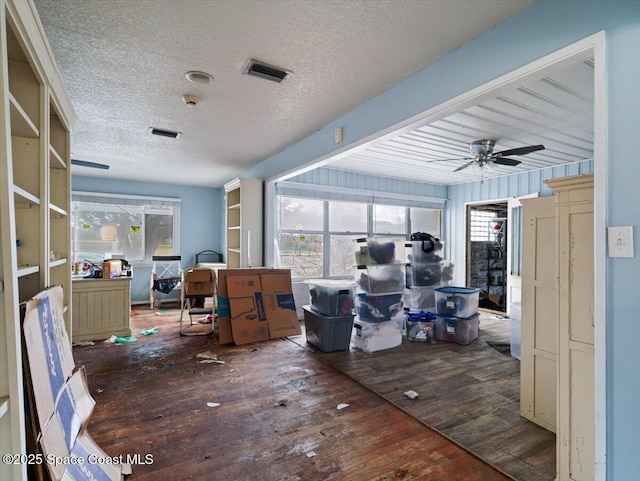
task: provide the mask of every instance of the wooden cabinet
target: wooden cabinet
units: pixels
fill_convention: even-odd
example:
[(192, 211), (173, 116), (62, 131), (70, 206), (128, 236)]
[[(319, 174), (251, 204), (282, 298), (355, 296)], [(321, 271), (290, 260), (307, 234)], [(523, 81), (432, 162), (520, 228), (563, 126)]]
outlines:
[(546, 181), (547, 185), (556, 192), (558, 303), (558, 384), (557, 475), (560, 480), (581, 481), (593, 480), (595, 475), (594, 466), (595, 418), (594, 399), (595, 395), (594, 372), (594, 238), (593, 173)]
[(593, 174), (582, 175), (544, 181), (554, 191), (556, 196), (522, 200), (523, 208), (522, 348), (521, 365), (521, 415), (557, 433), (556, 447), (557, 480), (588, 481), (595, 478), (594, 451), (595, 434), (594, 333), (594, 244)]
[(556, 204), (553, 196), (520, 200), (523, 206), (522, 265), (522, 282), (521, 359), (521, 390), (520, 413), (523, 417), (551, 431), (556, 432), (557, 420), (557, 351), (558, 313), (556, 239)]
[(263, 266), (263, 181), (259, 179), (235, 179), (225, 185), (226, 199), (226, 264), (229, 268), (252, 267)]
[[(24, 0), (0, 0), (0, 39), (2, 60), (0, 64), (0, 108), (2, 112), (0, 123), (0, 433), (0, 452), (25, 453), (26, 449), (21, 346), (20, 304), (49, 285), (62, 285), (64, 295), (66, 329), (71, 333), (70, 200), (70, 125), (74, 119), (74, 112), (63, 86), (59, 72), (52, 57), (33, 2)], [(27, 479), (25, 465), (7, 465), (0, 462), (0, 480)]]
[(111, 279), (79, 279), (73, 280), (73, 341), (87, 341), (107, 339), (113, 335), (120, 337), (126, 337), (131, 335), (131, 283), (132, 277), (120, 277)]

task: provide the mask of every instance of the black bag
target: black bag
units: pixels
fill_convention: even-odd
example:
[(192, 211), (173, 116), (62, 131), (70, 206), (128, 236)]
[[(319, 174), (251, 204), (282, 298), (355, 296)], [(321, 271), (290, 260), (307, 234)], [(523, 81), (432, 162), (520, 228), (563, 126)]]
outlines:
[(415, 257), (419, 257), (421, 262), (439, 262), (443, 259), (437, 254), (441, 252), (443, 245), (438, 238), (428, 233), (418, 232), (411, 234), (411, 241), (422, 241), (421, 250), (425, 255)]

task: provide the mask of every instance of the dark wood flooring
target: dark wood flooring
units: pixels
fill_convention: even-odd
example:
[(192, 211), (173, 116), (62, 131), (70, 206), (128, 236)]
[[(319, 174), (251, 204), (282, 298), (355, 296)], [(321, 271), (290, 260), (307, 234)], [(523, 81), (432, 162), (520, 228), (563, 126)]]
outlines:
[[(482, 313), (479, 339), (466, 346), (443, 342), (434, 345), (405, 341), (400, 347), (370, 354), (357, 350), (323, 353), (312, 347), (308, 347), (324, 362), (334, 367), (364, 386), (369, 388), (407, 413), (461, 445), (492, 465), (516, 479), (523, 481), (552, 481), (555, 477), (555, 434), (532, 423), (519, 416), (520, 382), (519, 361), (502, 353), (488, 345), (486, 341), (509, 342), (509, 321), (497, 319), (490, 313)], [(419, 393), (418, 399), (410, 400), (402, 393), (411, 389)]]
[[(86, 366), (90, 391), (97, 402), (88, 430), (97, 443), (110, 455), (152, 455), (153, 463), (133, 465), (132, 481), (195, 480), (317, 481), (336, 480), (358, 481), (379, 480), (441, 480), (480, 481), (505, 480), (509, 478), (408, 414), (406, 403), (395, 391), (401, 387), (382, 356), (374, 355), (367, 359), (381, 370), (380, 382), (392, 388), (386, 397), (395, 399), (400, 408), (335, 369), (331, 364), (345, 364), (350, 355), (321, 356), (305, 345), (304, 336), (243, 346), (220, 346), (211, 336), (183, 337), (178, 336), (177, 310), (159, 311), (137, 309), (133, 318), (134, 334), (143, 329), (159, 327), (158, 333), (148, 336), (137, 335), (138, 342), (120, 345), (97, 343), (92, 346), (74, 347), (75, 363)], [(437, 383), (428, 366), (414, 366), (433, 384)], [(447, 418), (441, 401), (433, 404), (434, 413), (443, 421)], [(197, 354), (213, 352), (223, 364), (207, 362)], [(405, 385), (421, 391), (419, 404), (429, 397), (427, 391), (412, 382)], [(351, 365), (354, 370), (362, 369), (355, 360)], [(350, 404), (345, 409), (337, 410), (340, 403)], [(417, 351), (429, 346), (409, 346)], [(206, 403), (220, 403), (216, 408)]]

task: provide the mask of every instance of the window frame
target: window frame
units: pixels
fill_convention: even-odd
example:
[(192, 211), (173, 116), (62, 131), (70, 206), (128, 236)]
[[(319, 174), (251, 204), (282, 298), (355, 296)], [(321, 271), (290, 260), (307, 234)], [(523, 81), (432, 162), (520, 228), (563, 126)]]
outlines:
[[(142, 207), (142, 236), (141, 240), (143, 256), (142, 260), (127, 259), (133, 267), (152, 267), (151, 256), (146, 253), (146, 228), (145, 224), (147, 214), (161, 214), (167, 207), (172, 209), (172, 255), (180, 255), (180, 222), (181, 198), (173, 198), (149, 196), (141, 196), (125, 194), (118, 194), (98, 192), (72, 191), (71, 196), (71, 217), (75, 224), (77, 202), (109, 204), (123, 208), (134, 206)], [(76, 249), (77, 243), (76, 228), (73, 228), (71, 233), (72, 247), (72, 259), (76, 260)]]
[[(308, 234), (323, 235), (323, 278), (330, 279), (347, 279), (353, 277), (348, 275), (342, 276), (331, 276), (331, 267), (330, 242), (331, 236), (340, 235), (351, 235), (361, 237), (397, 237), (403, 235), (408, 241), (412, 232), (411, 209), (426, 209), (438, 211), (439, 232), (435, 235), (441, 238), (443, 227), (444, 205), (438, 208), (434, 207), (427, 207), (407, 206), (400, 200), (395, 203), (386, 202), (382, 204), (355, 200), (325, 199), (297, 194), (279, 193), (275, 196), (276, 216), (280, 215), (280, 197), (315, 200), (323, 202), (323, 231), (300, 230), (290, 229), (282, 229), (277, 224), (275, 231), (276, 239), (281, 233), (292, 234)], [(330, 218), (329, 220), (330, 203), (367, 204), (367, 231), (349, 231), (329, 230)], [(374, 233), (374, 213), (375, 207), (380, 205), (400, 207), (405, 208), (405, 234)], [(294, 280), (310, 279), (307, 277), (292, 276)]]

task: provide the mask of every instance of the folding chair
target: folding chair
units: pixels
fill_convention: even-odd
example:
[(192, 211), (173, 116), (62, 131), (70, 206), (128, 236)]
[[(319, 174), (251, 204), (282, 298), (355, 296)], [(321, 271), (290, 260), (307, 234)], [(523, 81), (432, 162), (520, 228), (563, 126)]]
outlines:
[[(180, 326), (179, 331), (181, 336), (191, 336), (212, 334), (214, 330), (213, 316), (214, 312), (214, 302), (216, 294), (216, 274), (212, 269), (206, 268), (194, 268), (185, 271), (183, 277), (183, 299), (180, 316)], [(183, 317), (185, 305), (189, 315), (190, 327), (199, 320), (194, 320), (193, 316), (212, 316), (211, 329), (204, 331), (187, 331), (183, 329)], [(195, 301), (202, 298), (204, 307), (194, 307)], [(207, 303), (207, 297), (211, 299), (210, 303), (212, 307), (206, 307)]]
[(150, 308), (159, 307), (160, 299), (156, 297), (156, 293), (160, 292), (164, 294), (168, 294), (175, 289), (180, 289), (181, 293), (180, 299), (181, 303), (183, 302), (182, 291), (182, 279), (183, 271), (181, 265), (181, 256), (152, 256), (152, 266), (150, 282)]

